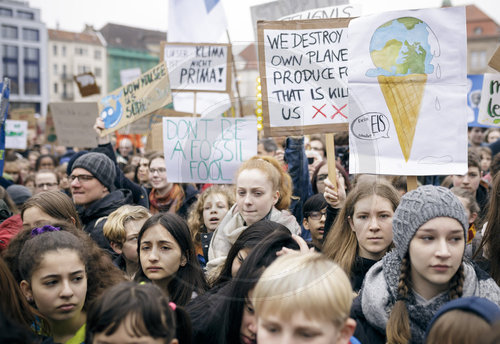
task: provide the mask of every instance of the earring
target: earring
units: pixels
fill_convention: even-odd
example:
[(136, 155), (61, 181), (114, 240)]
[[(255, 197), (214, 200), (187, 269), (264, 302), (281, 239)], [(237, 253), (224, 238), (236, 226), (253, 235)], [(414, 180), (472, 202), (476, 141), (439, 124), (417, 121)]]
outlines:
[(28, 296), (27, 298), (27, 302), (29, 303), (32, 303), (33, 302), (33, 298)]

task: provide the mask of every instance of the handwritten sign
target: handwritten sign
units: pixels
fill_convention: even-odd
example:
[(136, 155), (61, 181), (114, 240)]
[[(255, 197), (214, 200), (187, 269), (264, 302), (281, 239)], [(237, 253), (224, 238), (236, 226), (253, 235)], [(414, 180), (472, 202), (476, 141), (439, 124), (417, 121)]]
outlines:
[(467, 113), (466, 41), (465, 10), (462, 6), (438, 9), (390, 12), (353, 19), (349, 25), (349, 101), (350, 109), (349, 122), (350, 172), (395, 175), (465, 175), (467, 168), (467, 139), (466, 135)]
[(92, 148), (97, 146), (97, 135), (93, 128), (95, 121), (98, 108), (97, 103), (93, 102), (83, 102), (79, 103), (73, 102), (62, 102), (58, 103), (52, 103), (48, 105), (54, 122), (58, 144), (63, 146), (67, 146), (85, 148)]
[(91, 72), (86, 72), (88, 73), (84, 73), (74, 76), (74, 79), (79, 89), (80, 93), (82, 97), (86, 97), (91, 95), (98, 94), (100, 93), (100, 89), (96, 82), (95, 75)]
[(293, 14), (282, 17), (277, 20), (300, 20), (323, 19), (346, 18), (356, 17), (361, 15), (361, 6), (358, 4), (348, 4), (350, 5), (333, 6), (308, 10)]
[(171, 118), (163, 118), (163, 132), (164, 152), (168, 178), (170, 182), (210, 183), (221, 184), (232, 183), (236, 171), (241, 163), (257, 153), (257, 132), (255, 119), (231, 118)]
[(35, 116), (35, 109), (33, 108), (20, 108), (16, 109), (13, 109), (9, 111), (9, 119), (16, 120), (23, 120), (28, 122), (28, 129), (36, 130), (37, 126), (37, 122)]
[(487, 125), (500, 127), (500, 75), (498, 74), (486, 73), (484, 77), (481, 98), (479, 109), (479, 123)]
[(5, 148), (18, 149), (23, 150), (27, 148), (28, 130), (28, 125), (27, 121), (9, 120), (5, 120)]
[(172, 102), (172, 97), (168, 73), (166, 64), (162, 62), (139, 77), (135, 80), (119, 88), (100, 100), (98, 114), (103, 119), (106, 129), (102, 131), (101, 135), (104, 136), (121, 128), (163, 107)]
[(347, 131), (348, 104), (347, 65), (348, 52), (347, 47), (347, 26), (350, 19), (273, 22), (258, 21), (260, 75), (262, 88), (264, 126), (265, 134), (269, 136), (324, 132)]
[(163, 42), (162, 59), (166, 62), (170, 78), (172, 90), (179, 91), (199, 91), (222, 92), (229, 92), (231, 84), (230, 61), (231, 48), (229, 44), (202, 44), (180, 43), (169, 43)]
[(468, 83), (467, 106), (467, 121), (469, 127), (489, 127), (486, 125), (478, 123), (479, 109), (480, 103), (483, 83), (484, 75), (481, 74), (477, 75), (467, 75)]

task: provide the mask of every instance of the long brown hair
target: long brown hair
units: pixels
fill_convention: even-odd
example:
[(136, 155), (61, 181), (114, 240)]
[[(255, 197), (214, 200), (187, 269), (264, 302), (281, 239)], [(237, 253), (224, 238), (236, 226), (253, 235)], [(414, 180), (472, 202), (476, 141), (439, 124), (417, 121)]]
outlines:
[(360, 200), (370, 196), (375, 195), (387, 199), (391, 204), (394, 211), (397, 207), (400, 199), (399, 194), (395, 188), (389, 183), (384, 180), (378, 180), (373, 183), (369, 182), (364, 182), (357, 184), (347, 197), (344, 207), (341, 210), (332, 228), (329, 232), (323, 245), (323, 253), (342, 267), (349, 277), (355, 261), (358, 250), (358, 244), (356, 236), (349, 223), (349, 218), (353, 216), (356, 203)]

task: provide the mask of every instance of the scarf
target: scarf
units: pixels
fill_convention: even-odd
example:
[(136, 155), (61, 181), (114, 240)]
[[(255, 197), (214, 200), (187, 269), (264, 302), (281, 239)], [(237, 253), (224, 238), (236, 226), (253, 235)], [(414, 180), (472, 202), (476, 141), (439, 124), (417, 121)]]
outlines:
[[(370, 324), (384, 333), (391, 312), (397, 298), (401, 259), (394, 250), (384, 256), (382, 260), (376, 263), (367, 273), (360, 293), (362, 310), (366, 319)], [(448, 293), (439, 294), (424, 305), (417, 303), (414, 293), (410, 292), (406, 304), (409, 316), (411, 335), (411, 343), (423, 343), (427, 327), (437, 310), (444, 304), (450, 300)], [(486, 298), (500, 306), (500, 287), (484, 272), (471, 263), (463, 261), (465, 277), (462, 297), (475, 296)]]
[[(207, 265), (207, 269), (210, 270), (223, 263), (230, 249), (241, 233), (248, 227), (245, 223), (243, 218), (236, 209), (236, 203), (228, 212), (214, 232), (210, 244), (208, 258), (209, 256), (209, 261)], [(289, 211), (285, 210), (281, 211), (273, 207), (268, 215), (264, 219), (276, 222), (281, 224), (288, 228), (292, 234), (300, 235), (301, 229), (294, 216)]]
[(182, 187), (178, 184), (173, 184), (171, 189), (165, 196), (159, 197), (156, 196), (156, 189), (152, 189), (149, 195), (150, 209), (150, 214), (156, 214), (160, 212), (170, 212), (175, 213), (179, 210), (182, 205), (184, 198), (184, 192)]

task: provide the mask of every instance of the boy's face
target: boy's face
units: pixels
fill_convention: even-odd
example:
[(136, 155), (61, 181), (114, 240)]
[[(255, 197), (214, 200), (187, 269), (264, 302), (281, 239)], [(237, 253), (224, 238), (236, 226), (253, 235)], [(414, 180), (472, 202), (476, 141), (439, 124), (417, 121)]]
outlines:
[(326, 217), (326, 207), (320, 211), (311, 212), (308, 217), (304, 218), (303, 222), (304, 228), (310, 231), (313, 241), (316, 244), (322, 242), (324, 237), (324, 229)]
[(469, 166), (467, 173), (463, 176), (455, 175), (453, 177), (453, 186), (457, 187), (461, 187), (472, 192), (474, 196), (479, 186), (480, 181), (481, 177), (481, 173), (478, 167), (473, 166)]
[(472, 127), (468, 133), (468, 137), (471, 144), (475, 146), (478, 146), (482, 144), (484, 140), (484, 132), (482, 128), (476, 127)]
[(290, 319), (286, 321), (278, 315), (272, 314), (266, 314), (259, 315), (258, 319), (257, 342), (267, 344), (283, 343), (294, 344), (299, 344), (303, 343), (312, 344), (344, 344), (349, 343), (349, 339), (355, 329), (349, 325), (343, 325), (350, 328), (341, 330), (336, 327), (332, 321), (327, 320), (311, 319), (305, 316), (304, 312), (298, 311), (291, 315)]
[(137, 239), (139, 233), (142, 226), (146, 221), (148, 219), (143, 219), (135, 221), (132, 220), (127, 222), (124, 226), (126, 235), (126, 239), (122, 247), (122, 253), (125, 259), (130, 262), (137, 264), (138, 260), (137, 247), (138, 243)]

